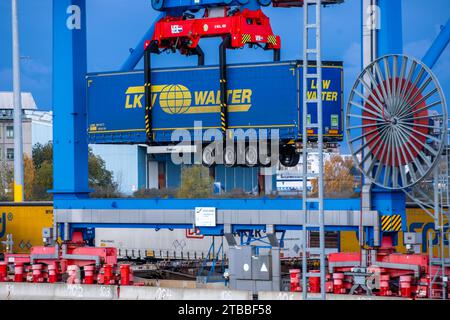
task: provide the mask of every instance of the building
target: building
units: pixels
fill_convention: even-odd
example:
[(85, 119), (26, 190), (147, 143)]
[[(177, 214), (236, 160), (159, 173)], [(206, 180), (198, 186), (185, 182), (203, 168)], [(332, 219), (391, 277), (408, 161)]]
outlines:
[[(22, 98), (23, 119), (22, 122), (23, 144), (23, 153), (31, 158), (33, 145), (37, 143), (44, 144), (52, 140), (52, 122), (53, 118), (51, 112), (39, 111), (37, 108), (36, 103), (31, 93), (27, 92), (22, 92)], [(14, 137), (13, 114), (13, 92), (0, 92), (0, 160), (12, 163), (14, 159)]]
[[(118, 184), (120, 192), (125, 195), (131, 195), (136, 191), (140, 189), (170, 189), (179, 188), (181, 181), (181, 173), (182, 167), (171, 162), (171, 153), (156, 153), (146, 146), (142, 145), (91, 145), (93, 153), (99, 156), (104, 160), (107, 169), (113, 172), (114, 179)], [(241, 190), (247, 193), (258, 193), (263, 179), (258, 168), (245, 168), (241, 167), (231, 168), (227, 168), (223, 166), (217, 166), (211, 173), (216, 183), (216, 187), (223, 191)], [(271, 179), (267, 188), (273, 190)]]

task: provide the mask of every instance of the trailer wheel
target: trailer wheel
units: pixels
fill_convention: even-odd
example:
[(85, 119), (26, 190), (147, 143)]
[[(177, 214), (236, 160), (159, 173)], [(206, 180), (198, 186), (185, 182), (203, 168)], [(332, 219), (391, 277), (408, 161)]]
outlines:
[(294, 149), (294, 154), (292, 158), (291, 158), (292, 160), (290, 164), (290, 167), (294, 167), (298, 165), (300, 160), (300, 154), (296, 152), (295, 151)]
[(215, 157), (215, 153), (214, 150), (216, 149), (210, 146), (208, 146), (203, 149), (202, 158), (203, 165), (207, 167), (210, 167), (214, 165), (216, 160)]
[(236, 162), (237, 155), (236, 154), (235, 146), (234, 145), (232, 146), (228, 146), (225, 148), (224, 155), (224, 163), (226, 167), (231, 167), (235, 166)]
[(246, 147), (245, 154), (245, 160), (246, 166), (251, 167), (255, 166), (258, 162), (258, 151), (257, 147), (253, 145), (250, 145)]
[(285, 167), (292, 167), (292, 163), (294, 162), (295, 151), (294, 147), (287, 145), (280, 147), (280, 152), (279, 159), (281, 164)]
[(300, 154), (296, 152), (295, 147), (293, 146), (287, 145), (280, 148), (280, 162), (283, 166), (288, 167), (293, 167), (297, 166), (300, 160)]

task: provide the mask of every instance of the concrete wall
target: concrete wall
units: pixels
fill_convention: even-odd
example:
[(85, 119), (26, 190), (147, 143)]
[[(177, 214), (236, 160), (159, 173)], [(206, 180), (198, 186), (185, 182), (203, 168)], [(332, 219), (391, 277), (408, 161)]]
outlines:
[(217, 289), (203, 289), (169, 288), (126, 286), (119, 287), (115, 286), (86, 285), (50, 284), (15, 283), (0, 283), (0, 300), (252, 300), (252, 292)]

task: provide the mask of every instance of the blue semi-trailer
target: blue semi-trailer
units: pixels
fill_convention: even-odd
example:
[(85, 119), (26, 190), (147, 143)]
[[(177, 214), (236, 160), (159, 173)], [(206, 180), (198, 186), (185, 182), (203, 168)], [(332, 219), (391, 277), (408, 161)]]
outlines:
[[(178, 144), (173, 138), (174, 130), (183, 130), (191, 136), (192, 141), (199, 139), (198, 126), (200, 122), (203, 131), (210, 129), (221, 129), (221, 105), (219, 78), (219, 66), (201, 66), (165, 69), (153, 69), (151, 75), (152, 108), (148, 115), (145, 111), (145, 102), (144, 71), (120, 73), (97, 73), (87, 75), (88, 97), (88, 132), (89, 142), (93, 144), (105, 144), (109, 143), (167, 145)], [(240, 129), (246, 130), (253, 129), (256, 135), (274, 136), (276, 130), (282, 147), (280, 159), (284, 165), (292, 166), (298, 162), (298, 157), (292, 157), (295, 147), (295, 143), (301, 141), (302, 124), (302, 61), (297, 61), (231, 65), (227, 65), (227, 103), (227, 129), (233, 130)], [(328, 143), (336, 143), (343, 140), (343, 62), (323, 62), (323, 116), (324, 140)], [(314, 97), (316, 93), (314, 80), (310, 80), (308, 94)], [(146, 132), (145, 117), (150, 117), (151, 133)], [(308, 121), (316, 122), (314, 117)]]

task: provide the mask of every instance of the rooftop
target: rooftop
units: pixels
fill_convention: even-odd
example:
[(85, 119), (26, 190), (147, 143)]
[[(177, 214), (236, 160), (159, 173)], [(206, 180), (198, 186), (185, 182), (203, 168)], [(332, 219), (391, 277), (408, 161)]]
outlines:
[[(2, 109), (4, 110), (13, 109), (13, 92), (10, 92), (0, 91), (0, 110)], [(22, 92), (21, 96), (22, 98), (22, 109), (25, 110), (37, 110), (37, 106), (35, 101), (31, 93), (29, 92)]]

